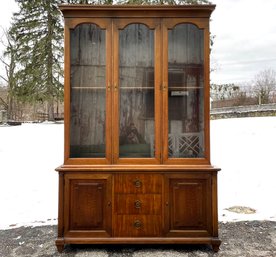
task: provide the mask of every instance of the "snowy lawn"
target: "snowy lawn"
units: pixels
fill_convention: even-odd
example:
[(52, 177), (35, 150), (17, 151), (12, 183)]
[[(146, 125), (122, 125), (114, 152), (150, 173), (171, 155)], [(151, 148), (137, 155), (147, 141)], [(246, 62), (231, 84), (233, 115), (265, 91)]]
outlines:
[[(262, 117), (260, 118), (251, 118), (229, 119), (211, 121), (211, 152), (212, 164), (221, 168), (218, 181), (219, 189), (219, 221), (249, 220), (276, 220), (276, 126), (276, 117)], [(11, 127), (0, 126), (0, 175), (1, 179), (0, 194), (0, 229), (24, 225), (49, 224), (57, 224), (58, 174), (53, 170), (63, 162), (63, 124), (42, 123), (44, 124), (27, 124)], [(225, 209), (234, 206), (242, 206), (256, 209), (256, 214), (239, 214), (225, 210)]]
[(0, 200), (1, 207), (0, 216), (0, 229), (12, 225), (21, 225), (43, 221), (49, 222), (57, 217), (57, 207), (58, 203), (57, 199), (58, 191), (58, 175), (55, 171), (56, 167), (62, 164), (63, 160), (63, 124), (51, 124), (44, 123), (42, 124), (24, 124), (20, 126), (0, 127), (0, 175), (1, 173)]
[[(276, 220), (276, 125), (276, 117), (259, 117), (255, 118), (247, 118), (227, 119), (211, 121), (211, 156), (212, 164), (222, 169), (218, 178), (219, 216), (219, 221), (246, 220)], [(243, 215), (225, 211), (225, 209), (236, 205), (250, 207), (257, 210), (256, 214), (249, 214)]]

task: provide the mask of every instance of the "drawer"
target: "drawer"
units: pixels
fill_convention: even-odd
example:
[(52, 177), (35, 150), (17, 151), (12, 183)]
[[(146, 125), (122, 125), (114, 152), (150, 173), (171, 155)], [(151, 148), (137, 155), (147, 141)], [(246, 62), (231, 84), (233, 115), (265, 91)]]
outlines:
[(115, 197), (115, 213), (118, 214), (161, 214), (161, 210), (162, 202), (161, 194), (116, 194)]
[(156, 237), (161, 236), (162, 232), (162, 228), (161, 215), (115, 215), (114, 218), (115, 222), (114, 235), (116, 237)]
[(154, 174), (142, 174), (136, 173), (138, 174), (119, 174), (115, 175), (115, 186), (114, 184), (115, 193), (161, 193), (162, 191), (162, 175)]

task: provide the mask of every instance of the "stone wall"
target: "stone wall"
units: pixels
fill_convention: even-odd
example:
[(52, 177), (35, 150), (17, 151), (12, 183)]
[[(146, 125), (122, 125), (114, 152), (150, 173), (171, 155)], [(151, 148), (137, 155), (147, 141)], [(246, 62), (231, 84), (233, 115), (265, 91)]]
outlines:
[(237, 106), (231, 107), (217, 108), (211, 109), (211, 119), (233, 118), (244, 117), (250, 117), (271, 116), (276, 116), (276, 105), (275, 103), (273, 104), (256, 105), (244, 106)]

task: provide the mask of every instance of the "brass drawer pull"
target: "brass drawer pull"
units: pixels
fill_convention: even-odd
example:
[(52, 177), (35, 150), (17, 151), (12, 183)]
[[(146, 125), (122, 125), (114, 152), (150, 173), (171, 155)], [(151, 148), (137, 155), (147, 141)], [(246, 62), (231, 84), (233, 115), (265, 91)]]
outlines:
[(133, 224), (136, 229), (140, 229), (142, 226), (142, 222), (139, 220), (135, 220), (134, 223), (135, 224)]
[(133, 183), (134, 184), (136, 188), (140, 188), (142, 185), (141, 179), (140, 181), (138, 178), (134, 180)]
[(136, 209), (140, 209), (142, 204), (140, 200), (136, 200), (134, 203), (134, 205)]

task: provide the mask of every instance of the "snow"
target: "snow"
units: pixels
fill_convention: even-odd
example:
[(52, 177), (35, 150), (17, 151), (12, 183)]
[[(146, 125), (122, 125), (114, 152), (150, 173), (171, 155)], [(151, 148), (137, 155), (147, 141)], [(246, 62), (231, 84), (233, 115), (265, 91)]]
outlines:
[[(256, 117), (254, 118), (247, 118), (227, 119), (211, 121), (211, 157), (212, 163), (222, 169), (218, 177), (219, 215), (219, 221), (250, 220), (276, 220), (276, 165), (275, 161), (276, 157), (276, 117)], [(232, 213), (224, 210), (234, 205), (247, 206), (257, 210), (256, 214), (248, 214), (244, 215)]]
[[(212, 164), (222, 169), (218, 175), (219, 220), (223, 222), (245, 220), (276, 220), (276, 206), (275, 202), (276, 190), (276, 170), (275, 166), (276, 152), (276, 117), (259, 117), (255, 118), (224, 119), (211, 121), (211, 150)], [(58, 194), (58, 175), (55, 168), (63, 163), (63, 134), (64, 124), (47, 123), (23, 124), (19, 126), (0, 126), (0, 202), (1, 206), (0, 217), (0, 229), (4, 229), (27, 225), (57, 224)], [(243, 206), (252, 208), (256, 210), (256, 214), (239, 214), (224, 210), (233, 206)]]
[(20, 126), (0, 127), (0, 175), (1, 179), (0, 194), (1, 211), (0, 212), (0, 229), (9, 227), (11, 225), (17, 225), (34, 224), (37, 222), (56, 223), (57, 212), (58, 180), (58, 175), (54, 169), (63, 162), (63, 124), (58, 124), (44, 123), (42, 124), (24, 124)]

